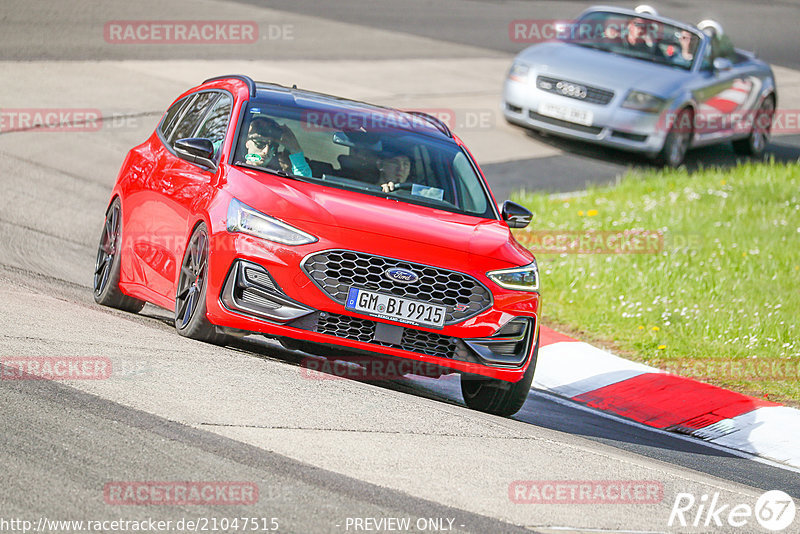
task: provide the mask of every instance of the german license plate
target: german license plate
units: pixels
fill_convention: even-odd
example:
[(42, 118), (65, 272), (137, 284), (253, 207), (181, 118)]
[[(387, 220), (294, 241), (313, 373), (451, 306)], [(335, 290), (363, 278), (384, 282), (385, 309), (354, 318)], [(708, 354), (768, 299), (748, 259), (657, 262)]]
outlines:
[(538, 112), (543, 115), (562, 120), (587, 126), (592, 126), (593, 116), (591, 111), (577, 109), (568, 106), (556, 105), (548, 103), (541, 103), (538, 108)]
[(358, 288), (350, 287), (345, 305), (346, 309), (358, 312), (363, 314), (417, 326), (421, 326), (438, 329), (443, 327), (447, 308), (443, 306), (365, 290)]

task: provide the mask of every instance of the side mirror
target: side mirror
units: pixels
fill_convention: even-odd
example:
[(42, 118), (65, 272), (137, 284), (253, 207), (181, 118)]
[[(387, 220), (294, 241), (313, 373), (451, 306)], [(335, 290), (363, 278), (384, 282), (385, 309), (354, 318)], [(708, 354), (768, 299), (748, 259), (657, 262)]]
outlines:
[(213, 159), (215, 151), (213, 144), (210, 139), (202, 138), (185, 138), (174, 141), (174, 148), (179, 157), (193, 163), (196, 163), (210, 168), (216, 170), (217, 166)]
[(732, 70), (733, 66), (732, 62), (728, 58), (718, 57), (713, 60), (713, 66), (715, 71), (722, 72)]
[(524, 207), (514, 202), (508, 200), (503, 203), (501, 214), (504, 221), (506, 221), (510, 228), (524, 228), (528, 226), (532, 218), (532, 213)]

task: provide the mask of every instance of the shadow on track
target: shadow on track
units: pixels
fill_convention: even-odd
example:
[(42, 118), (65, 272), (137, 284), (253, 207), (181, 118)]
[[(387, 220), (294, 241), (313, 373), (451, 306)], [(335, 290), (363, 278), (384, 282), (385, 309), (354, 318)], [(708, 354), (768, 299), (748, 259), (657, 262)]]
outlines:
[[(530, 130), (523, 131), (527, 137), (567, 153), (630, 168), (638, 168), (645, 171), (662, 169), (654, 161), (640, 154), (633, 153), (571, 139), (563, 138)], [(757, 161), (756, 159), (736, 154), (733, 150), (730, 142), (688, 150), (684, 165), (690, 173), (709, 167), (731, 168), (748, 161)], [(762, 159), (767, 160), (773, 157), (776, 162), (796, 162), (800, 157), (800, 135), (773, 136)]]

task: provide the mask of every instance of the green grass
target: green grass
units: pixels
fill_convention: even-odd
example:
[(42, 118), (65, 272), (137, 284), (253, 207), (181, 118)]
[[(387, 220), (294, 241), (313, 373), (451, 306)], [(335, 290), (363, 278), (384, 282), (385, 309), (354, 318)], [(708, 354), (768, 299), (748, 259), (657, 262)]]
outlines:
[[(540, 269), (544, 323), (582, 336), (584, 340), (603, 344), (632, 359), (746, 393), (796, 405), (800, 404), (800, 239), (800, 164), (769, 163), (748, 163), (731, 169), (707, 169), (688, 174), (684, 169), (630, 173), (616, 186), (589, 189), (586, 194), (568, 198), (522, 192), (514, 199), (532, 210), (534, 217), (530, 227), (514, 234), (536, 254)], [(639, 254), (545, 253), (535, 245), (541, 242), (541, 231), (619, 231), (628, 229), (663, 232), (663, 246), (659, 252)]]

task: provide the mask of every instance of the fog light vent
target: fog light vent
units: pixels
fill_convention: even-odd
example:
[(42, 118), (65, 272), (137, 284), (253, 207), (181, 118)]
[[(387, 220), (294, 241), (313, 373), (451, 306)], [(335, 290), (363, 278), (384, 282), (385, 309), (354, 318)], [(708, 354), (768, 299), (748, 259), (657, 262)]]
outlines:
[(273, 291), (277, 290), (270, 276), (265, 272), (260, 272), (252, 268), (244, 267), (244, 275), (247, 280), (252, 283), (262, 287)]
[(521, 335), (524, 331), (527, 324), (527, 320), (523, 319), (516, 319), (509, 322), (500, 329), (495, 335), (497, 337), (506, 337), (517, 336)]
[(256, 290), (250, 289), (246, 289), (242, 291), (241, 300), (242, 302), (257, 306), (261, 308), (274, 309), (281, 307), (281, 305), (266, 298), (259, 294)]
[(466, 346), (484, 363), (495, 365), (519, 365), (523, 363), (530, 349), (533, 332), (535, 328), (535, 318), (518, 317), (511, 320), (502, 327), (491, 337), (476, 339), (463, 339)]

